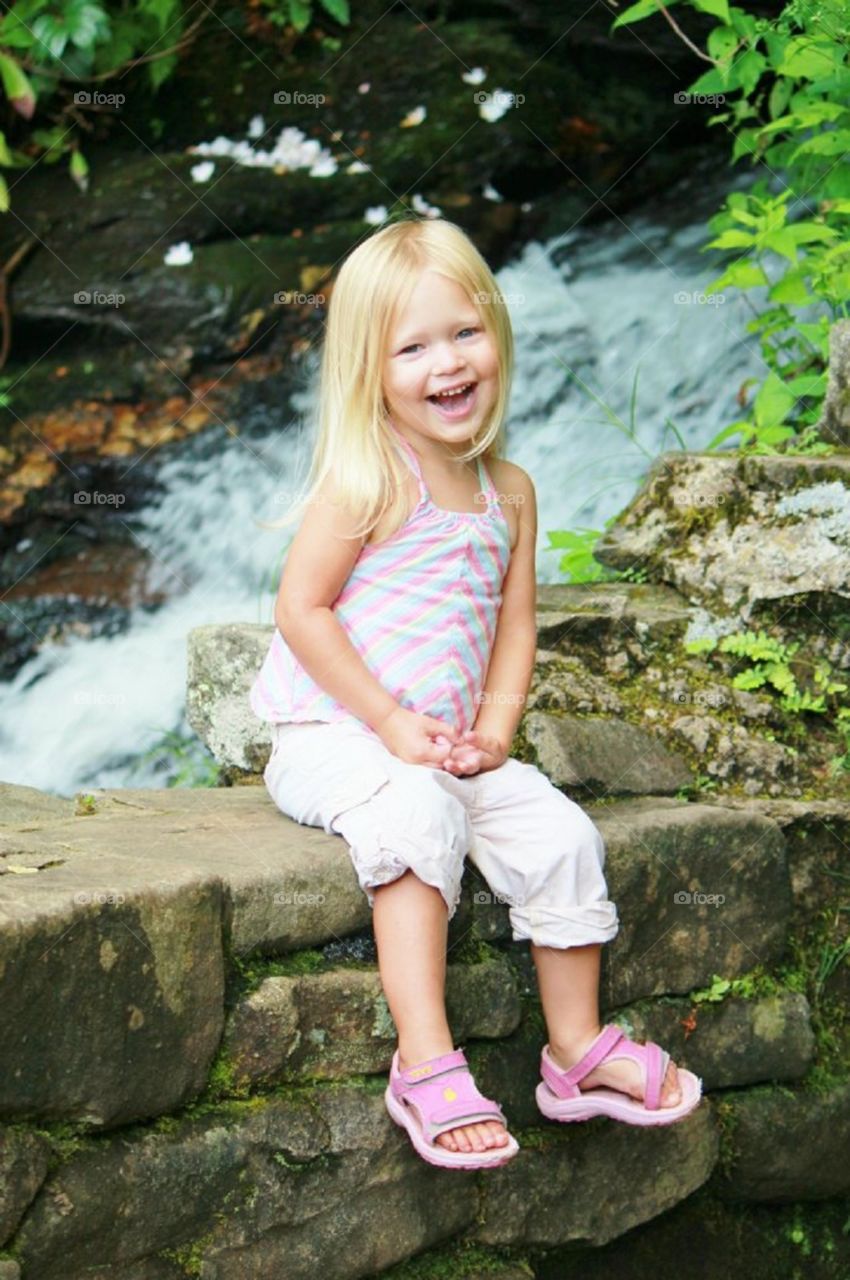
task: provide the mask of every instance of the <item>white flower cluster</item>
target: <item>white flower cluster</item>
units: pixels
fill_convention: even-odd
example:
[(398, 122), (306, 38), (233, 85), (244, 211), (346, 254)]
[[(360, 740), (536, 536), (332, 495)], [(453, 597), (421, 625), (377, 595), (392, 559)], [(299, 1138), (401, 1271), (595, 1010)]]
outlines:
[[(312, 177), (331, 176), (337, 172), (338, 164), (328, 149), (323, 147), (318, 140), (309, 138), (297, 127), (287, 126), (282, 129), (270, 151), (253, 145), (247, 140), (235, 141), (222, 135), (209, 142), (203, 142), (187, 148), (191, 154), (229, 158), (246, 167), (271, 168), (284, 167), (289, 170), (307, 169)], [(254, 116), (248, 127), (249, 138), (256, 139), (265, 134), (265, 124), (262, 117)], [(203, 169), (204, 176), (195, 178), (195, 170), (202, 167), (196, 165), (191, 174), (196, 181), (206, 181), (210, 175)]]

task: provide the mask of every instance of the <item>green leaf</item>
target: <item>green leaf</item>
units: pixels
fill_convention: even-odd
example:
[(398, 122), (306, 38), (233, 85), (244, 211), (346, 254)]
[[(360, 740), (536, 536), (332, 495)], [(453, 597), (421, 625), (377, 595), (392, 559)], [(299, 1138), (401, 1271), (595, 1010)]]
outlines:
[(712, 15), (718, 18), (725, 24), (729, 24), (731, 20), (728, 0), (690, 0), (694, 8)]
[[(638, 0), (638, 2), (631, 6), (615, 19), (611, 27), (612, 31), (620, 27), (646, 18), (658, 12), (658, 5), (657, 0)], [(672, 7), (668, 5), (664, 7)]]
[(776, 78), (768, 97), (768, 110), (773, 122), (784, 112), (791, 95), (792, 87), (790, 80), (786, 78)]
[(322, 7), (341, 25), (349, 25), (350, 21), (350, 12), (348, 0), (321, 0)]
[(753, 407), (756, 424), (759, 429), (781, 425), (797, 399), (775, 372), (771, 372), (757, 394)]
[(724, 285), (744, 289), (767, 285), (769, 281), (763, 269), (755, 263), (744, 261), (732, 264), (723, 277)]
[(312, 5), (309, 0), (288, 0), (288, 6), (289, 20), (292, 26), (299, 32), (305, 30), (310, 21), (312, 12)]
[(174, 20), (181, 11), (181, 6), (179, 0), (145, 0), (138, 6), (141, 12), (150, 16), (154, 19), (160, 36), (172, 26)]
[(786, 47), (784, 58), (775, 71), (779, 75), (814, 80), (829, 74), (836, 68), (836, 58), (840, 56), (837, 43), (816, 41), (811, 36), (800, 36), (791, 39)]
[(32, 117), (35, 105), (35, 92), (28, 78), (23, 70), (15, 60), (7, 55), (0, 53), (0, 74), (6, 94), (11, 104), (19, 114), (28, 119)]
[(714, 28), (709, 34), (707, 40), (708, 53), (716, 60), (721, 61), (731, 56), (738, 45), (738, 38), (731, 26), (720, 26)]
[(750, 49), (735, 60), (733, 68), (733, 74), (727, 83), (728, 88), (741, 87), (747, 95), (750, 95), (758, 83), (767, 65), (767, 59), (758, 50)]
[(731, 24), (739, 36), (749, 39), (753, 37), (756, 33), (756, 20), (752, 15), (741, 9), (731, 5), (729, 12)]
[(810, 293), (807, 287), (807, 282), (809, 275), (808, 269), (800, 267), (790, 269), (771, 287), (768, 296), (771, 301), (782, 304), (797, 306), (807, 305), (815, 300)]
[(689, 86), (688, 92), (693, 95), (707, 94), (706, 95), (722, 93), (727, 88), (725, 75), (718, 69), (712, 69), (705, 73)]
[(820, 397), (825, 393), (828, 379), (827, 372), (803, 374), (788, 381), (787, 385), (789, 390), (797, 397)]
[(64, 21), (51, 15), (43, 15), (34, 22), (32, 28), (33, 35), (49, 58), (56, 61), (60, 60), (68, 41), (68, 30)]
[(8, 146), (5, 135), (1, 130), (0, 133), (0, 164), (10, 166), (14, 165), (14, 160), (11, 152)]
[(107, 37), (109, 32), (109, 19), (101, 6), (92, 0), (72, 0), (66, 10), (66, 18), (71, 41), (78, 49), (89, 49), (96, 41)]
[(174, 53), (151, 61), (147, 64), (149, 81), (154, 91), (171, 75), (178, 62), (178, 55)]
[(842, 155), (850, 150), (850, 131), (843, 129), (820, 133), (803, 141), (794, 151), (789, 158), (789, 163), (795, 164), (802, 155), (828, 156), (835, 155)]
[(730, 229), (723, 232), (720, 236), (709, 242), (706, 247), (720, 249), (750, 247), (755, 243), (756, 237), (751, 233), (738, 229)]
[(10, 207), (9, 189), (5, 179), (0, 173), (0, 212), (7, 212)]

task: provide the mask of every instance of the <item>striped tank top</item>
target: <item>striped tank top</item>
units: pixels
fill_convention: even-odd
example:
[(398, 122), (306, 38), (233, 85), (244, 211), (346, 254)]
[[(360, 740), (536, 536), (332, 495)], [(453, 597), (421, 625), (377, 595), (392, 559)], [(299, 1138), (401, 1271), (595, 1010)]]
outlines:
[[(371, 672), (404, 708), (436, 717), (464, 732), (474, 726), (491, 656), (502, 596), (502, 586), (511, 556), (510, 531), (495, 490), (479, 456), (477, 462), (480, 489), (487, 501), (481, 512), (455, 512), (436, 507), (427, 492), (416, 452), (396, 428), (392, 427), (399, 447), (418, 481), (419, 503), (403, 525), (391, 536), (378, 543), (366, 543), (333, 606), (334, 614)], [(358, 719), (307, 675), (276, 627), (271, 644), (250, 692), (250, 706), (258, 718), (271, 723)]]

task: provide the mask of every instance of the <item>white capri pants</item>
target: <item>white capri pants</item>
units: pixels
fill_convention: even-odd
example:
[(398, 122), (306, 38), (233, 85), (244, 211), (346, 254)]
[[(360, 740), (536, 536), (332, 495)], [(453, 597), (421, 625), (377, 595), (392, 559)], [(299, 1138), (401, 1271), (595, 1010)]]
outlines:
[(409, 869), (443, 895), (450, 920), (458, 904), (465, 855), (478, 867), (496, 900), (507, 904), (513, 939), (558, 948), (610, 941), (619, 929), (615, 904), (608, 900), (604, 875), (605, 846), (601, 834), (583, 808), (559, 791), (538, 768), (509, 757), (498, 769), (460, 777), (439, 768), (401, 761), (357, 719), (333, 722), (312, 721), (272, 725), (272, 752), (264, 773), (265, 784), (278, 809), (295, 821), (341, 835), (347, 843), (359, 883), (373, 907), (373, 888), (396, 880)]

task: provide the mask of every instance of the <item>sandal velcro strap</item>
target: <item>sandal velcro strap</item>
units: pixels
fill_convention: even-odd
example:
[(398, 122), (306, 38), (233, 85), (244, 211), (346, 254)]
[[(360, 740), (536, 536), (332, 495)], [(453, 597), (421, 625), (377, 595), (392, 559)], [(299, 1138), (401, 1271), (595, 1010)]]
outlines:
[(498, 1104), (482, 1095), (474, 1082), (463, 1051), (459, 1049), (417, 1065), (405, 1071), (391, 1071), (390, 1084), (393, 1094), (417, 1116), (423, 1133), (431, 1143), (443, 1132), (469, 1124), (497, 1120), (505, 1124), (507, 1120)]
[(614, 1024), (607, 1024), (592, 1043), (581, 1059), (569, 1069), (565, 1071), (557, 1068), (548, 1051), (548, 1047), (544, 1048), (541, 1058), (541, 1075), (553, 1093), (562, 1098), (579, 1097), (581, 1092), (578, 1086), (580, 1080), (590, 1073), (609, 1054), (611, 1050), (624, 1036), (622, 1029)]
[(558, 1097), (566, 1099), (582, 1096), (577, 1083), (603, 1061), (624, 1058), (634, 1061), (644, 1074), (644, 1108), (649, 1111), (660, 1110), (663, 1082), (671, 1056), (654, 1042), (638, 1043), (626, 1036), (622, 1029), (615, 1024), (607, 1024), (591, 1044), (583, 1057), (569, 1070), (563, 1071), (556, 1066), (546, 1046), (541, 1054), (541, 1075), (550, 1090)]
[(401, 1070), (392, 1073), (390, 1082), (394, 1093), (399, 1097), (404, 1091), (405, 1087), (415, 1085), (424, 1080), (429, 1080), (449, 1070), (467, 1066), (467, 1061), (463, 1049), (457, 1049), (445, 1054), (425, 1061), (405, 1070)]

